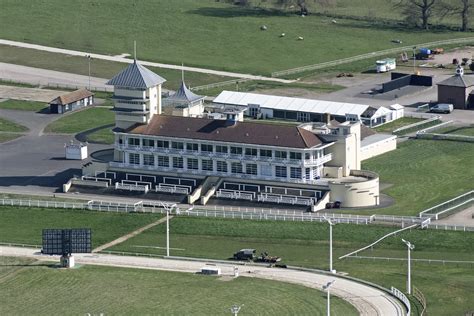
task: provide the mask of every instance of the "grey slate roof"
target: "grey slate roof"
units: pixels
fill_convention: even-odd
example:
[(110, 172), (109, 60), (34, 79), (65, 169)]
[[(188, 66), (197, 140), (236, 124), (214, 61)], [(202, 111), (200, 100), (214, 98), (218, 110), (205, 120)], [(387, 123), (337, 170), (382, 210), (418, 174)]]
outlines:
[(438, 85), (448, 86), (461, 87), (465, 87), (463, 88), (474, 86), (474, 76), (470, 75), (466, 75), (460, 76), (461, 75), (456, 75), (438, 83)]
[(148, 88), (164, 83), (166, 80), (138, 63), (135, 61), (111, 79), (105, 84), (115, 86), (133, 88)]
[(170, 101), (175, 101), (191, 103), (205, 98), (202, 96), (194, 94), (191, 90), (188, 89), (184, 81), (182, 81), (180, 86), (176, 93), (166, 99)]

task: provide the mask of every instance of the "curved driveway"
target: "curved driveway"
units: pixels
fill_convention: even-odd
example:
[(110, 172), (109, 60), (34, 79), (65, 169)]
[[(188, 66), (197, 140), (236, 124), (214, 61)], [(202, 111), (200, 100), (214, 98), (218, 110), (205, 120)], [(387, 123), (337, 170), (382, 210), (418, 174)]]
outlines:
[[(321, 290), (322, 286), (331, 280), (336, 280), (331, 289), (331, 293), (349, 302), (358, 310), (361, 315), (405, 315), (405, 311), (401, 304), (394, 298), (380, 289), (375, 288), (346, 279), (335, 276), (288, 269), (269, 268), (260, 266), (242, 266), (238, 265), (240, 276), (275, 280), (285, 282), (303, 285), (304, 286)], [(235, 265), (222, 263), (207, 263), (204, 261), (191, 261), (125, 256), (121, 256), (101, 254), (74, 254), (76, 263), (112, 266), (150, 269), (196, 273), (207, 264), (215, 264), (219, 266), (224, 275), (233, 275)], [(0, 256), (16, 256), (31, 257), (40, 260), (46, 260), (59, 259), (56, 257), (46, 256), (39, 254), (37, 249), (9, 247), (0, 247)]]

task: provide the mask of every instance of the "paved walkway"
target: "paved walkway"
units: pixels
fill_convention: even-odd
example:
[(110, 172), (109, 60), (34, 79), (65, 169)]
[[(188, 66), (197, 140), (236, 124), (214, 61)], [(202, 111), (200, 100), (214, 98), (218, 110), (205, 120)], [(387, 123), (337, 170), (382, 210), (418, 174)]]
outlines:
[(433, 220), (432, 224), (441, 225), (457, 225), (461, 226), (474, 227), (474, 206), (470, 207), (440, 220), (434, 221)]
[[(269, 81), (285, 83), (290, 83), (296, 80), (288, 80), (277, 78), (268, 77), (248, 74), (244, 74), (231, 72), (200, 68), (175, 65), (144, 61), (140, 60), (141, 65), (169, 69), (180, 70), (184, 69), (185, 71), (203, 73), (245, 79)], [(20, 42), (0, 39), (0, 44), (33, 49), (55, 53), (77, 56), (82, 56), (89, 55), (94, 59), (108, 60), (109, 61), (127, 63), (132, 63), (133, 59), (121, 57), (122, 56), (112, 56), (64, 49)]]
[[(352, 304), (358, 310), (361, 315), (383, 315), (388, 316), (405, 315), (404, 310), (399, 302), (390, 295), (379, 289), (333, 275), (320, 274), (290, 269), (282, 269), (259, 266), (239, 266), (240, 276), (267, 279), (297, 284), (316, 289), (321, 290), (323, 285), (334, 280), (336, 281), (331, 288), (331, 294), (338, 296)], [(96, 254), (74, 254), (75, 261), (80, 264), (89, 264), (122, 267), (149, 269), (195, 273), (207, 264), (217, 264), (212, 262), (198, 261), (190, 261), (170, 259), (164, 259)], [(39, 260), (59, 260), (58, 256), (49, 256), (41, 255), (37, 249), (10, 247), (2, 247), (0, 249), (0, 256), (13, 256), (30, 257)], [(223, 274), (229, 276), (233, 275), (235, 264), (217, 263)]]
[[(165, 217), (138, 229), (130, 233), (112, 241), (99, 247), (96, 248), (91, 252), (96, 253), (102, 251), (108, 248), (112, 247), (125, 241), (143, 232), (144, 231), (149, 229), (166, 221), (166, 217)], [(173, 215), (168, 218), (173, 218)]]

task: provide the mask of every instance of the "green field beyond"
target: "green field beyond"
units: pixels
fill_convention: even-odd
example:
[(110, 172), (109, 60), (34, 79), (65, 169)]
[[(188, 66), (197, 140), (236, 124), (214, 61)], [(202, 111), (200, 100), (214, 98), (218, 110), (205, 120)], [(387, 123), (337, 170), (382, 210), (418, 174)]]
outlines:
[[(184, 273), (110, 267), (88, 266), (67, 270), (53, 269), (44, 263), (23, 259), (0, 257), (0, 295), (2, 299), (0, 306), (0, 315), (45, 315), (51, 313), (65, 315), (84, 315), (88, 313), (95, 315), (102, 313), (106, 315), (225, 315), (230, 314), (230, 307), (235, 304), (243, 305), (241, 311), (242, 315), (324, 315), (326, 298), (324, 293), (301, 286), (273, 281), (242, 277), (235, 279), (227, 279)], [(357, 315), (355, 308), (345, 301), (332, 296), (331, 305), (334, 315)]]
[(20, 100), (6, 100), (8, 101), (0, 102), (0, 109), (22, 110), (23, 111), (39, 111), (48, 106), (47, 105), (47, 104), (43, 102), (28, 101)]
[(53, 122), (48, 125), (45, 130), (46, 132), (55, 133), (60, 133), (73, 134), (81, 132), (106, 125), (113, 124), (114, 122), (114, 113), (108, 108), (97, 108), (92, 107), (73, 113), (68, 113), (64, 116)]
[(381, 183), (392, 184), (382, 192), (395, 199), (395, 204), (386, 208), (374, 210), (361, 211), (347, 210), (352, 213), (410, 215), (416, 215), (421, 211), (474, 189), (474, 160), (472, 159), (474, 151), (474, 143), (432, 140), (409, 140), (398, 144), (398, 149), (380, 156), (372, 158), (363, 162), (362, 169), (370, 170), (379, 174)]
[[(340, 19), (334, 24), (329, 17), (313, 15), (303, 18), (296, 15), (243, 8), (212, 0), (190, 0), (170, 1), (86, 0), (82, 1), (66, 0), (30, 1), (0, 0), (0, 38), (91, 52), (115, 55), (124, 53), (133, 54), (133, 41), (137, 41), (138, 59), (185, 65), (252, 73), (268, 74), (274, 71), (334, 60), (398, 46), (392, 42), (393, 38), (402, 40), (404, 46), (438, 40), (472, 36), (471, 33), (444, 31), (439, 30), (431, 32), (404, 29), (393, 26), (382, 27), (370, 19), (363, 20)], [(71, 19), (71, 11), (76, 16), (87, 17)], [(267, 25), (267, 31), (260, 31), (261, 25)], [(374, 5), (373, 15), (377, 16), (377, 10)], [(280, 33), (285, 33), (286, 37), (280, 37)]]
[(6, 119), (4, 119), (0, 117), (0, 132), (6, 132), (19, 133), (24, 132), (28, 130), (27, 128), (21, 125)]

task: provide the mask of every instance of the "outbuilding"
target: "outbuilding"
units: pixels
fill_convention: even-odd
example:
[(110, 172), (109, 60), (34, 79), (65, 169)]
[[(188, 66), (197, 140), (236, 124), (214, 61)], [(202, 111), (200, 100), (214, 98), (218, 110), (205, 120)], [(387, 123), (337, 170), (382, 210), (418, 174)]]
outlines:
[(445, 80), (438, 83), (438, 103), (442, 103), (453, 104), (454, 109), (465, 109), (474, 108), (474, 101), (470, 95), (474, 88), (474, 75), (464, 75), (463, 68), (459, 66), (456, 71), (455, 75)]
[(50, 113), (61, 114), (69, 111), (73, 111), (83, 107), (93, 105), (94, 101), (94, 94), (86, 89), (80, 89), (75, 91), (59, 96), (53, 100), (49, 103)]

